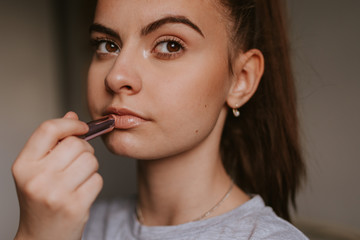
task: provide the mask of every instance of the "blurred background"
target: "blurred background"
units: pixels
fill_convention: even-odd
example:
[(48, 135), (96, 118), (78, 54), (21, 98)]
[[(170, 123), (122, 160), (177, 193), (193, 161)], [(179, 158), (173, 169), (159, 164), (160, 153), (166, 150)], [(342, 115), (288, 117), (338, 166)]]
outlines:
[[(360, 76), (360, 26), (360, 0), (302, 0), (287, 0), (294, 71), (298, 86), (299, 108), (304, 155), (308, 168), (308, 179), (298, 198), (298, 210), (293, 215), (295, 224), (313, 239), (360, 239), (360, 126)], [(94, 0), (63, 1), (49, 0), (1, 0), (0, 5), (0, 78), (1, 82), (0, 93), (1, 118), (0, 133), (0, 151), (1, 155), (0, 170), (0, 239), (12, 239), (17, 229), (19, 211), (15, 189), (10, 170), (13, 161), (34, 129), (46, 119), (60, 117), (70, 110), (76, 111), (84, 121), (88, 121), (85, 97), (85, 85), (87, 70), (91, 55), (88, 37), (88, 27), (91, 22)], [(108, 197), (135, 192), (135, 161), (114, 156), (107, 152), (100, 140), (91, 140), (100, 162), (100, 171), (104, 178), (105, 185), (100, 197)]]

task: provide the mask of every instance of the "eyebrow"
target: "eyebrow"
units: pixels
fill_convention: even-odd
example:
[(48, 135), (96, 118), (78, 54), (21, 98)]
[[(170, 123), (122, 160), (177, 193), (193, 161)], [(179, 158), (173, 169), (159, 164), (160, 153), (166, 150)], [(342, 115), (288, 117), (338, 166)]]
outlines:
[(115, 31), (110, 28), (109, 28), (97, 23), (94, 23), (90, 25), (89, 30), (90, 34), (92, 32), (98, 32), (106, 34), (115, 38), (120, 39), (120, 38), (119, 34), (115, 32)]
[(199, 27), (184, 16), (168, 16), (163, 18), (162, 18), (153, 22), (149, 24), (141, 30), (141, 35), (145, 36), (158, 29), (162, 26), (169, 23), (179, 23), (184, 24), (190, 27), (200, 34), (203, 38), (204, 36), (202, 32)]
[[(198, 26), (192, 22), (187, 18), (184, 16), (168, 16), (155, 21), (142, 28), (141, 33), (142, 37), (143, 36), (147, 35), (155, 31), (161, 27), (166, 24), (173, 23), (179, 23), (184, 24), (190, 27), (200, 34), (203, 38), (205, 36), (204, 35)], [(104, 26), (104, 25), (97, 23), (92, 23), (89, 28), (89, 32), (98, 32), (106, 34), (115, 38), (120, 39), (120, 38), (119, 34), (110, 28)]]

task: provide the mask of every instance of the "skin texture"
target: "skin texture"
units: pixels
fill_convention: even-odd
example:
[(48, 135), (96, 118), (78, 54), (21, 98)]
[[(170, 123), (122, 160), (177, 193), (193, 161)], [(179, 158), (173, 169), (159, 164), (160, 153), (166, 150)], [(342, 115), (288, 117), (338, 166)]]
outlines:
[[(175, 8), (173, 3), (162, 1), (121, 1), (99, 1), (94, 23), (95, 22), (112, 29), (120, 35), (121, 39), (111, 38), (122, 50), (118, 53), (101, 57), (95, 55), (89, 71), (88, 101), (93, 118), (100, 117), (108, 107), (125, 108), (135, 112), (149, 120), (136, 128), (126, 131), (116, 131), (109, 135), (105, 143), (116, 153), (142, 159), (158, 159), (186, 152), (207, 139), (218, 140), (220, 136), (213, 136), (220, 133), (226, 112), (225, 100), (231, 81), (228, 71), (227, 52), (227, 43), (216, 34), (226, 35), (225, 29), (221, 28), (217, 22), (220, 17), (211, 5), (205, 5), (205, 9), (212, 14), (199, 14), (199, 4), (195, 1), (186, 8)], [(192, 16), (191, 20), (201, 26), (206, 38), (185, 24), (167, 24), (156, 31), (144, 37), (140, 34), (142, 27), (168, 14), (175, 15)], [(175, 54), (170, 59), (159, 57), (154, 51), (155, 42), (167, 38), (178, 39), (185, 43), (187, 49)], [(110, 37), (105, 34), (93, 32), (92, 38)], [(154, 5), (161, 5), (160, 10), (151, 10)], [(182, 6), (189, 1), (180, 1), (175, 5)], [(104, 81), (111, 90), (104, 88)], [(139, 12), (135, 16), (132, 11)], [(208, 32), (210, 26), (214, 29)]]
[[(89, 110), (94, 120), (110, 113), (116, 115), (116, 129), (104, 138), (107, 147), (114, 153), (138, 159), (138, 175), (139, 205), (142, 210), (146, 225), (171, 225), (184, 223), (197, 218), (217, 203), (229, 188), (231, 182), (222, 165), (219, 150), (221, 134), (228, 108), (237, 108), (244, 104), (255, 92), (263, 70), (263, 58), (261, 53), (255, 49), (234, 54), (230, 64), (228, 53), (232, 47), (228, 40), (228, 25), (214, 1), (166, 0), (99, 0), (96, 12), (91, 38), (96, 46), (88, 77), (88, 98)], [(69, 113), (62, 119), (50, 120), (42, 124), (34, 133), (13, 165), (13, 173), (18, 192), (21, 215), (17, 239), (61, 239), (80, 239), (92, 203), (102, 187), (102, 178), (96, 173), (98, 166), (91, 147), (87, 142), (72, 136), (84, 134), (88, 127), (78, 120), (75, 113)], [(235, 186), (230, 196), (209, 218), (229, 211), (248, 200), (248, 196)], [(168, 22), (147, 28), (153, 22), (170, 16), (183, 22)], [(232, 67), (233, 73), (229, 72), (229, 63)]]
[[(94, 23), (109, 29), (117, 35), (100, 30), (94, 30), (91, 35), (93, 40), (107, 40), (99, 44), (90, 67), (88, 82), (88, 99), (90, 112), (94, 118), (100, 117), (110, 109), (127, 109), (146, 119), (135, 127), (130, 129), (118, 129), (109, 134), (105, 139), (106, 144), (114, 153), (139, 159), (139, 204), (148, 225), (165, 225), (182, 223), (194, 219), (212, 207), (222, 196), (231, 182), (222, 165), (219, 153), (219, 143), (228, 107), (239, 107), (246, 102), (256, 89), (262, 71), (263, 63), (261, 52), (254, 50), (235, 56), (233, 64), (234, 75), (229, 72), (228, 49), (234, 46), (229, 46), (227, 24), (214, 2), (209, 1), (129, 1), (102, 0), (98, 2)], [(146, 35), (141, 34), (147, 25), (168, 16), (186, 18), (199, 28), (195, 28), (183, 23), (167, 23)], [(218, 214), (232, 209), (248, 199), (238, 187)], [(181, 42), (185, 48), (171, 52), (166, 47), (170, 44), (169, 40)], [(184, 209), (196, 209), (196, 211), (184, 211)]]

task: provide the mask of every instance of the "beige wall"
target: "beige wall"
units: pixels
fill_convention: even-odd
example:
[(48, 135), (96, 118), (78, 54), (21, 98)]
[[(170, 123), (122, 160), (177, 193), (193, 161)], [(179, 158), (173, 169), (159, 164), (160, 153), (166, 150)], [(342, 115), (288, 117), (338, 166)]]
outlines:
[(335, 0), (291, 0), (289, 5), (292, 25), (292, 39), (295, 70), (295, 75), (298, 81), (300, 115), (303, 129), (304, 155), (308, 163), (309, 178), (307, 187), (301, 193), (299, 197), (299, 218), (303, 220), (309, 220), (322, 223), (334, 227), (360, 229), (360, 134), (360, 77), (359, 73), (360, 67), (360, 16), (358, 12), (360, 8), (360, 1), (356, 0), (339, 1)]
[[(337, 1), (321, 0), (288, 0), (291, 15), (292, 35), (295, 74), (298, 80), (300, 113), (303, 129), (304, 154), (309, 166), (309, 183), (299, 195), (298, 221), (312, 221), (334, 226), (344, 226), (345, 228), (360, 229), (360, 189), (358, 185), (360, 181), (360, 129), (358, 125), (360, 121), (360, 81), (358, 71), (360, 67), (360, 38), (359, 17), (360, 1), (356, 0)], [(27, 1), (23, 0), (0, 1), (0, 76), (1, 82), (0, 95), (1, 99), (0, 151), (1, 155), (0, 170), (0, 239), (11, 239), (16, 229), (18, 218), (18, 211), (16, 195), (10, 171), (11, 164), (29, 135), (38, 124), (45, 119), (62, 115), (56, 74), (59, 69), (57, 62), (55, 39), (51, 13), (50, 0)], [(105, 189), (102, 196), (110, 196), (118, 192), (132, 192), (134, 188), (134, 174), (127, 169), (134, 169), (134, 163), (130, 160), (116, 161), (115, 157), (103, 152), (103, 146), (95, 140), (102, 168), (101, 172), (105, 177)], [(130, 172), (130, 176), (122, 176)]]
[(36, 126), (45, 119), (59, 116), (59, 106), (56, 77), (56, 64), (53, 36), (54, 30), (51, 22), (50, 1), (46, 0), (29, 1), (21, 0), (13, 0), (9, 1), (0, 1), (0, 77), (1, 81), (0, 94), (1, 118), (0, 133), (1, 131), (0, 146), (1, 159), (0, 166), (0, 186), (1, 190), (0, 201), (0, 239), (12, 239), (16, 230), (18, 218), (18, 210), (16, 194), (10, 171), (11, 164), (28, 137)]

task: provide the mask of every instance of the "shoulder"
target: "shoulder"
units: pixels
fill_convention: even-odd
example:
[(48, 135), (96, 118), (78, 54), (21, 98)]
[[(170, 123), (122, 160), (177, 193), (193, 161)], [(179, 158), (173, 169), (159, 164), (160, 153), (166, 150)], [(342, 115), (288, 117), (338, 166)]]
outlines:
[(260, 196), (255, 196), (250, 200), (242, 206), (235, 210), (234, 221), (247, 231), (248, 235), (248, 239), (275, 239), (279, 240), (284, 239), (300, 239), (298, 240), (309, 239), (295, 227), (293, 225), (277, 216), (271, 208), (266, 206)]
[(274, 214), (270, 214), (268, 215), (258, 216), (256, 223), (254, 227), (252, 235), (252, 239), (275, 239), (279, 240), (280, 239), (295, 239), (297, 240), (308, 239), (306, 236), (290, 223), (278, 217)]

